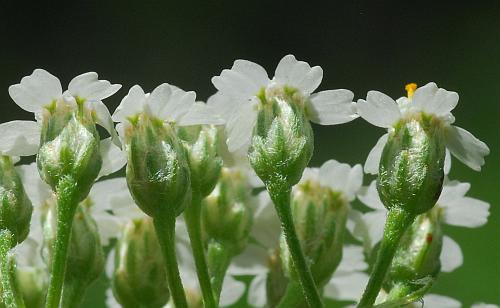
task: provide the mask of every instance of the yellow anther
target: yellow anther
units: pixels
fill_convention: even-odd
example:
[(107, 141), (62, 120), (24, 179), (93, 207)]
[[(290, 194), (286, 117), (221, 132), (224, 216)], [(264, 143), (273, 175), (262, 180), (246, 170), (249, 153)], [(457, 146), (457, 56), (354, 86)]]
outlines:
[(405, 86), (405, 90), (407, 91), (407, 96), (410, 100), (411, 99), (414, 93), (417, 88), (417, 84), (415, 83), (410, 83)]

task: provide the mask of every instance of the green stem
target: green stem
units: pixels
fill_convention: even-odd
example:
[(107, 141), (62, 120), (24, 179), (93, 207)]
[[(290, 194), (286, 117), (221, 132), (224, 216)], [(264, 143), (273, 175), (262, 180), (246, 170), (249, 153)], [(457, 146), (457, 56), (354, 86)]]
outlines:
[(392, 208), (388, 213), (381, 245), (368, 283), (364, 293), (357, 307), (372, 307), (379, 293), (386, 276), (386, 274), (390, 266), (401, 237), (414, 220), (415, 219), (415, 215), (400, 208)]
[(299, 283), (292, 281), (291, 280), (288, 284), (284, 295), (277, 306), (277, 308), (300, 307), (304, 306), (305, 302), (304, 301), (304, 297), (301, 291), (301, 288)]
[(75, 279), (70, 280), (72, 281), (65, 281), (62, 296), (61, 308), (74, 308), (80, 306), (85, 294), (88, 285), (86, 282)]
[(167, 212), (166, 215), (161, 215), (161, 217), (155, 218), (153, 220), (157, 236), (162, 252), (164, 259), (168, 285), (174, 304), (176, 308), (187, 308), (187, 302), (179, 272), (176, 254), (175, 251), (175, 217), (174, 213), (170, 211), (170, 207), (166, 207)]
[(210, 272), (212, 285), (216, 299), (216, 302), (219, 302), (220, 296), (222, 289), (224, 278), (227, 270), (230, 264), (233, 254), (230, 249), (229, 249), (220, 243), (216, 241), (211, 241), (208, 245), (208, 252), (207, 257), (208, 261), (208, 265)]
[(0, 233), (0, 273), (2, 294), (1, 298), (6, 308), (23, 308), (25, 307), (22, 296), (16, 286), (15, 275), (15, 263), (13, 259), (9, 256), (9, 252), (14, 244), (14, 240), (13, 235), (9, 230), (2, 230)]
[(78, 190), (75, 179), (69, 177), (64, 177), (58, 184), (56, 193), (57, 197), (57, 206), (56, 208), (57, 216), (56, 237), (52, 249), (53, 253), (52, 257), (50, 270), (51, 276), (48, 289), (46, 304), (45, 308), (58, 308), (60, 302), (66, 267), (68, 250), (71, 234), (73, 220), (78, 204), (77, 194)]
[(197, 192), (193, 191), (191, 204), (185, 210), (184, 214), (189, 236), (198, 278), (200, 285), (204, 303), (204, 307), (211, 308), (218, 307), (215, 301), (209, 274), (202, 240), (201, 225), (201, 195)]
[(267, 188), (275, 207), (281, 223), (281, 227), (284, 234), (293, 263), (303, 292), (309, 307), (316, 308), (324, 307), (312, 275), (307, 263), (299, 240), (295, 228), (290, 205), (291, 199), (291, 187), (284, 185), (268, 185)]

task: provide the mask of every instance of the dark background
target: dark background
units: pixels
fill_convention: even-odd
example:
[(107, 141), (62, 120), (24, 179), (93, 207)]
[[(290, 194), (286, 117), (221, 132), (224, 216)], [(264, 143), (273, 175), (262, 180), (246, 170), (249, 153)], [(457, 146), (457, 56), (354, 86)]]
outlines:
[[(436, 3), (410, 2), (406, 5), (394, 5), (383, 1), (303, 2), (296, 4), (284, 1), (94, 1), (68, 2), (56, 6), (53, 2), (2, 1), (0, 5), (0, 80), (1, 122), (17, 119), (31, 119), (32, 115), (21, 110), (8, 96), (7, 88), (37, 68), (44, 68), (60, 78), (64, 88), (72, 77), (87, 71), (97, 71), (101, 78), (123, 84), (123, 90), (106, 101), (112, 111), (133, 84), (140, 84), (149, 91), (162, 82), (169, 82), (187, 90), (195, 90), (203, 101), (215, 91), (209, 79), (241, 57), (263, 65), (271, 75), (282, 56), (291, 53), (313, 65), (322, 65), (324, 77), (320, 90), (348, 87), (359, 98), (364, 98), (368, 90), (377, 89), (395, 98), (404, 95), (404, 85), (410, 81), (422, 85), (433, 80), (440, 86), (460, 93), (460, 102), (454, 113), (457, 119), (456, 124), (469, 130), (489, 145), (492, 153), (481, 173), (476, 173), (455, 160), (451, 178), (473, 183), (469, 195), (491, 202), (491, 216), (488, 225), (479, 229), (445, 227), (446, 232), (459, 242), (464, 252), (465, 264), (453, 273), (442, 275), (432, 292), (454, 297), (462, 301), (466, 307), (476, 300), (500, 304), (500, 221), (498, 175), (500, 171), (500, 159), (498, 155), (500, 128), (500, 9), (494, 4), (465, 2)], [(329, 158), (351, 163), (363, 163), (369, 151), (383, 131), (360, 120), (345, 125), (329, 127), (315, 126), (316, 150), (311, 164), (317, 166)], [(101, 307), (104, 281), (100, 281), (89, 294), (85, 306)]]

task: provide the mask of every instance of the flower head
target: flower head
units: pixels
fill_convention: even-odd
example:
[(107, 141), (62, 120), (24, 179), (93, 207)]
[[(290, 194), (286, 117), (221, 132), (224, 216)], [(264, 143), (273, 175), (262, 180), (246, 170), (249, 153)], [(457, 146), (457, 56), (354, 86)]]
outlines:
[(43, 69), (35, 69), (31, 75), (23, 77), (20, 83), (9, 87), (9, 94), (16, 104), (26, 111), (33, 112), (37, 121), (13, 121), (0, 124), (0, 145), (0, 152), (11, 155), (24, 156), (34, 155), (38, 151), (43, 120), (56, 109), (63, 109), (69, 112), (76, 110), (79, 106), (93, 118), (94, 122), (104, 127), (119, 146), (111, 117), (109, 112), (102, 100), (114, 94), (120, 89), (121, 85), (113, 84), (105, 80), (99, 80), (97, 73), (93, 72), (84, 73), (72, 79), (69, 84), (67, 90), (63, 92), (61, 84), (58, 78)]
[(258, 111), (269, 102), (285, 93), (289, 93), (311, 122), (326, 125), (339, 124), (351, 121), (357, 117), (352, 101), (354, 94), (350, 91), (341, 89), (324, 91), (312, 94), (320, 84), (323, 76), (323, 70), (318, 66), (311, 67), (308, 63), (298, 60), (292, 55), (288, 55), (282, 58), (276, 69), (274, 78), (270, 79), (266, 71), (258, 64), (244, 60), (236, 60), (231, 69), (224, 69), (221, 74), (212, 78), (212, 82), (219, 92), (209, 99), (208, 104), (215, 107), (222, 118), (226, 120), (227, 141), (230, 152), (243, 148), (248, 150), (254, 128), (257, 122)]
[(365, 164), (365, 171), (374, 174), (378, 174), (379, 163), (382, 151), (390, 134), (401, 124), (410, 120), (424, 118), (432, 122), (433, 127), (438, 125), (444, 136), (446, 147), (455, 157), (474, 170), (478, 171), (484, 163), (484, 157), (490, 153), (487, 145), (462, 128), (452, 125), (455, 119), (451, 112), (456, 107), (459, 97), (457, 93), (440, 88), (433, 82), (418, 88), (413, 84), (407, 85), (408, 97), (402, 97), (395, 101), (387, 95), (377, 91), (369, 91), (366, 100), (358, 100), (356, 105), (360, 116), (373, 125), (388, 129), (389, 133), (382, 136), (370, 153)]

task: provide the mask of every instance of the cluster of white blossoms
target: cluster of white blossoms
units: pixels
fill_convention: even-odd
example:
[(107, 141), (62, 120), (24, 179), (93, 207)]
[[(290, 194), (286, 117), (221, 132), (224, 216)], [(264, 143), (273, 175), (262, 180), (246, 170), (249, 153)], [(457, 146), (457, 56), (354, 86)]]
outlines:
[[(86, 290), (103, 271), (111, 283), (105, 297), (107, 307), (224, 307), (236, 304), (251, 307), (306, 307), (316, 300), (307, 289), (307, 277), (313, 277), (313, 287), (321, 298), (354, 305), (359, 302), (368, 283), (374, 260), (384, 241), (384, 224), (392, 212), (394, 200), (408, 203), (396, 208), (409, 211), (410, 197), (422, 193), (421, 201), (431, 200), (430, 209), (416, 210), (395, 251), (371, 304), (363, 307), (382, 304), (415, 307), (462, 307), (461, 303), (451, 297), (428, 293), (440, 272), (450, 273), (464, 264), (464, 257), (458, 243), (443, 232), (442, 224), (476, 229), (486, 224), (489, 216), (489, 203), (466, 195), (471, 185), (448, 179), (452, 155), (473, 170), (480, 171), (489, 148), (465, 129), (452, 125), (455, 119), (451, 113), (458, 103), (458, 94), (438, 87), (434, 82), (421, 87), (409, 83), (406, 88), (408, 95), (395, 100), (380, 92), (369, 91), (365, 100), (354, 101), (354, 92), (342, 89), (315, 92), (323, 79), (323, 70), (287, 54), (279, 63), (272, 78), (256, 63), (240, 59), (211, 80), (217, 91), (205, 102), (196, 101), (196, 93), (164, 83), (147, 93), (138, 85), (132, 86), (112, 114), (102, 101), (117, 92), (122, 86), (98, 79), (97, 73), (85, 73), (71, 80), (64, 92), (59, 79), (40, 68), (8, 89), (10, 96), (19, 107), (35, 114), (35, 121), (13, 121), (0, 124), (0, 158), (16, 164), (14, 172), (7, 162), (0, 164), (0, 198), (7, 200), (0, 208), (0, 216), (20, 208), (10, 196), (17, 193), (10, 183), (12, 171), (17, 174), (32, 205), (29, 233), (18, 235), (8, 222), (13, 216), (0, 217), (0, 231), (8, 230), (18, 237), (8, 257), (17, 263), (14, 275), (18, 286), (11, 287), (4, 271), (0, 271), (0, 307), (76, 307), (81, 305)], [(313, 131), (310, 124), (333, 125), (349, 122), (359, 117), (387, 130), (367, 156), (366, 163), (353, 166), (330, 159), (318, 168), (307, 167), (313, 152)], [(74, 200), (73, 222), (67, 239), (61, 291), (53, 281), (58, 262), (60, 211), (65, 200)], [(414, 173), (422, 190), (416, 193), (406, 191), (405, 176)], [(81, 192), (64, 199), (67, 178)], [(19, 164), (19, 157), (37, 155), (37, 163)], [(291, 225), (300, 247), (293, 247), (287, 225)], [(174, 224), (171, 238), (165, 235), (170, 220)], [(306, 260), (307, 270), (299, 266), (296, 255)], [(377, 175), (379, 179), (367, 182), (363, 174)], [(398, 189), (392, 195), (385, 189), (394, 183)], [(491, 304), (476, 303), (472, 307), (499, 307)], [(278, 212), (283, 199), (289, 212)], [(96, 124), (105, 129), (101, 133), (94, 128)], [(126, 166), (126, 175), (119, 173)]]

